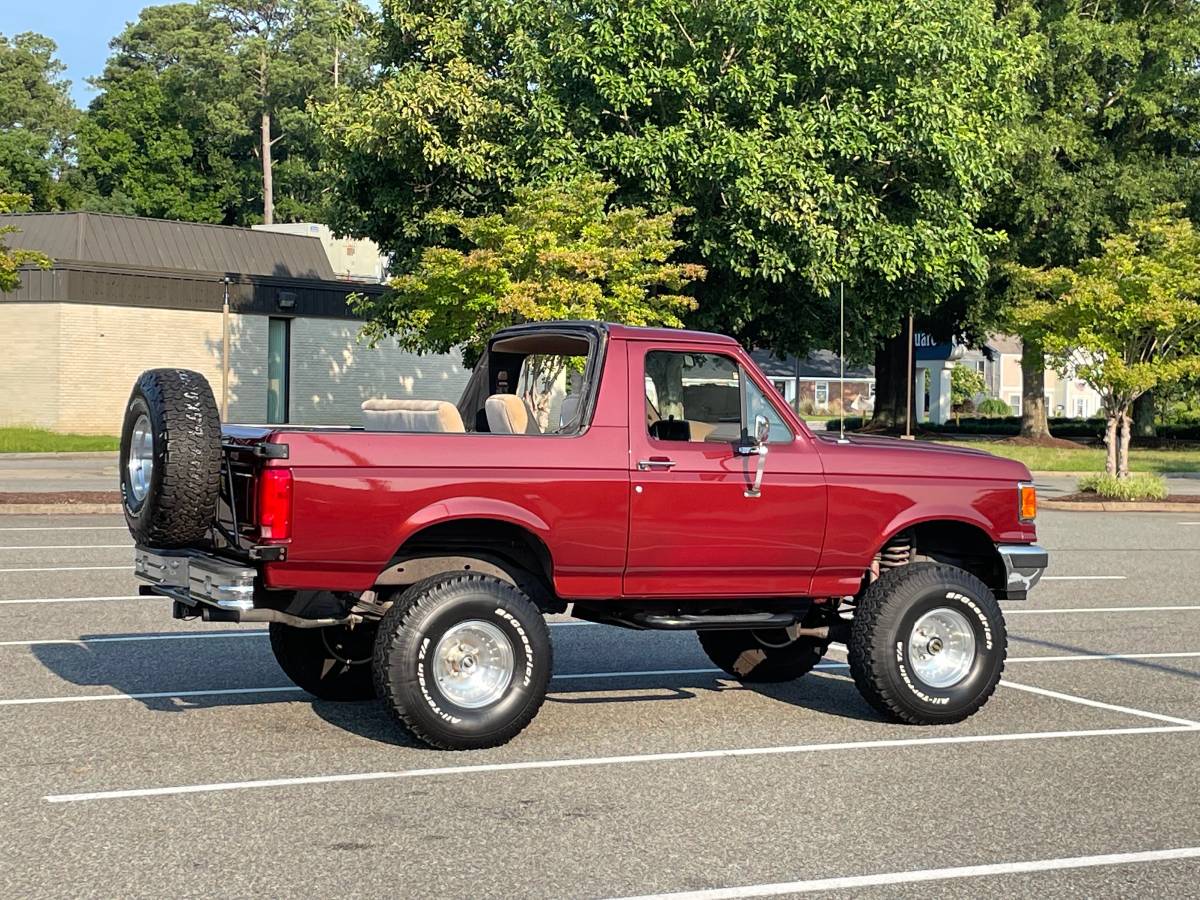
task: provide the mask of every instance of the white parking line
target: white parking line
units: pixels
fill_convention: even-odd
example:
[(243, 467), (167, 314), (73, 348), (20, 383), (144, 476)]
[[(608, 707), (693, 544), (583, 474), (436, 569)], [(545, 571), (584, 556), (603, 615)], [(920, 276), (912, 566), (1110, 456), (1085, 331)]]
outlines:
[(31, 573), (54, 572), (81, 571), (132, 571), (132, 565), (128, 564), (120, 566), (89, 566), (67, 567), (21, 568), (0, 568), (0, 573)]
[(1173, 724), (1189, 726), (1200, 730), (1200, 722), (1160, 714), (1124, 706), (1106, 703), (1078, 696), (1027, 685), (1015, 683), (1007, 680), (1002, 680), (999, 685), (1017, 690), (1087, 706)]
[(52, 795), (43, 798), (49, 802), (63, 803), (220, 792), (305, 785), (510, 772), (729, 758), (913, 747), (1015, 742), (1086, 737), (1104, 737), (1200, 731), (1194, 726), (1147, 726), (1143, 727), (1065, 731), (931, 737), (748, 748), (716, 749), (605, 757), (572, 758), (387, 771), (282, 778)]
[(1200, 847), (1184, 848), (1038, 860), (895, 872), (870, 875), (828, 878), (705, 890), (678, 892), (630, 897), (623, 900), (740, 900), (748, 898), (937, 881), (965, 878), (1018, 874), (1200, 858)]
[(280, 693), (303, 693), (301, 688), (294, 686), (277, 686), (273, 687), (241, 688), (205, 690), (129, 693), (118, 693), (40, 698), (24, 698), (0, 700), (0, 706), (16, 706), (50, 704), (84, 702), (187, 698), (216, 696)]
[(1124, 575), (1064, 575), (1056, 576), (1044, 575), (1040, 581), (1075, 581), (1098, 580), (1124, 580), (1128, 577)]
[(48, 550), (83, 550), (106, 549), (134, 549), (134, 544), (118, 544), (116, 545), (40, 545), (8, 546), (0, 545), (0, 551), (25, 551)]
[(1172, 611), (1191, 611), (1200, 610), (1200, 605), (1157, 605), (1153, 606), (1090, 607), (1035, 609), (1023, 609), (1005, 608), (1003, 612), (1006, 617), (1013, 615), (1077, 614), (1100, 613), (1147, 612)]
[(18, 526), (0, 527), (0, 532), (52, 531), (87, 531), (116, 530), (127, 531), (129, 526), (123, 525), (117, 525), (113, 526)]
[(206, 639), (238, 637), (265, 637), (269, 632), (261, 630), (222, 630), (200, 633), (167, 633), (95, 637), (71, 639), (16, 640), (0, 641), (0, 646), (84, 645), (103, 643), (117, 643), (151, 641)]
[(148, 599), (142, 595), (125, 595), (122, 596), (61, 597), (57, 598), (27, 598), (0, 600), (0, 605), (39, 604), (88, 602), (138, 600)]

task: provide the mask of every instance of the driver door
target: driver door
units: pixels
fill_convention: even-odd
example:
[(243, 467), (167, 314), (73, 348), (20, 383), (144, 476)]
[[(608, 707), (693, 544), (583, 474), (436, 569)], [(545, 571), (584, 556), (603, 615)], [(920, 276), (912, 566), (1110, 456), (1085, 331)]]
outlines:
[[(826, 509), (826, 492), (818, 457), (807, 435), (798, 434), (776, 405), (772, 389), (759, 384), (732, 347), (672, 345), (669, 350), (629, 343), (631, 504), (628, 551), (622, 593), (632, 597), (735, 597), (796, 596), (808, 593), (822, 546)], [(755, 415), (766, 415), (771, 426), (761, 493), (751, 496), (759, 457), (739, 454), (738, 447), (749, 445)]]

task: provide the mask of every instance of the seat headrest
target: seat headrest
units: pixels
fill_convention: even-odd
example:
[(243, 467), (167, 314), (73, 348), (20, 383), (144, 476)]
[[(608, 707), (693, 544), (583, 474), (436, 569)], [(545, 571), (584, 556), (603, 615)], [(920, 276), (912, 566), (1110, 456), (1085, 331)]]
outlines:
[(489, 429), (492, 433), (505, 434), (540, 434), (536, 418), (522, 399), (514, 394), (495, 394), (488, 397), (485, 403), (485, 411)]
[(465, 433), (465, 428), (460, 414), (456, 406), (446, 401), (434, 400), (408, 400), (370, 399), (361, 404), (367, 427), (371, 430), (426, 433)]

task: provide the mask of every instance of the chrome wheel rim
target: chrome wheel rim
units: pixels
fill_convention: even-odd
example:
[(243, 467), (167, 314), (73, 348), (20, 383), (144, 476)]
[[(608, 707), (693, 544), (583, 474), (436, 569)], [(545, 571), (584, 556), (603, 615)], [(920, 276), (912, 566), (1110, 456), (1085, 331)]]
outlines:
[(480, 620), (469, 620), (456, 625), (446, 632), (436, 646), (432, 661), (434, 678), (442, 694), (452, 703), (462, 708), (475, 709), (490, 705), (502, 697), (511, 683), (514, 672), (514, 650), (511, 642), (504, 632), (494, 624)]
[(937, 608), (923, 615), (913, 626), (908, 642), (908, 655), (910, 664), (916, 677), (927, 686), (938, 689), (948, 688), (962, 680), (972, 668), (976, 654), (976, 645), (974, 632), (966, 616), (953, 608)]
[(135, 501), (141, 503), (147, 495), (152, 478), (154, 465), (153, 452), (153, 432), (148, 416), (143, 414), (139, 416), (135, 423), (131, 434), (129, 454), (127, 464), (128, 478), (131, 492)]

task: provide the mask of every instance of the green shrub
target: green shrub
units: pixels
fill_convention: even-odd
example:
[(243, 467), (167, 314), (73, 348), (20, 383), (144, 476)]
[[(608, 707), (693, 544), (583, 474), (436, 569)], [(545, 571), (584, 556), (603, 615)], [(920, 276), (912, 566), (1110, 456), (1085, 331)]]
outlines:
[(1161, 475), (1145, 474), (1132, 475), (1123, 479), (1105, 474), (1095, 474), (1082, 477), (1078, 480), (1077, 488), (1080, 492), (1097, 494), (1100, 498), (1124, 501), (1149, 500), (1165, 500), (1168, 494), (1165, 480)]
[(990, 417), (1007, 417), (1012, 416), (1013, 412), (1010, 406), (1001, 399), (988, 397), (978, 404), (977, 411), (981, 416)]

